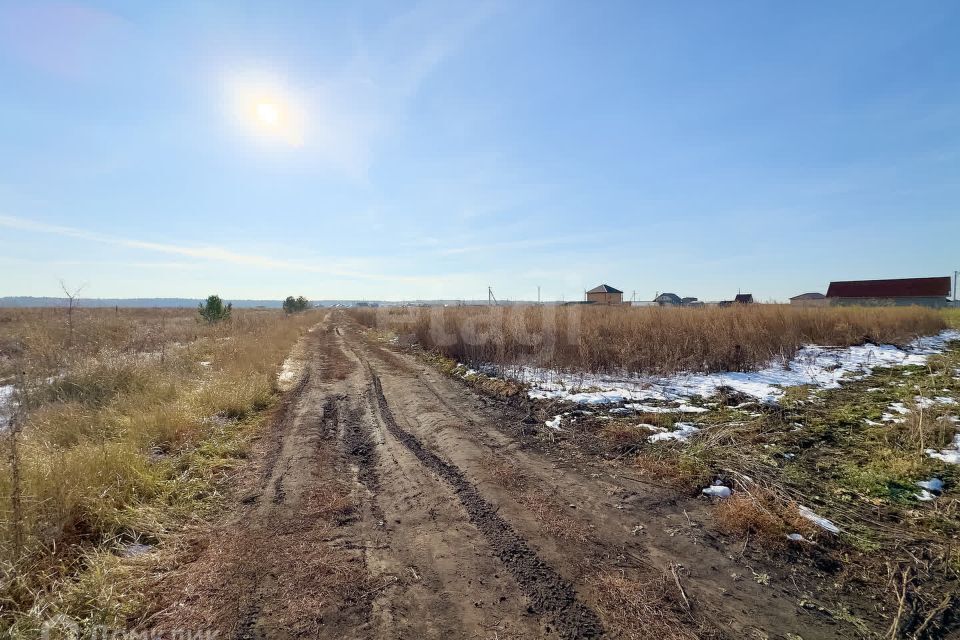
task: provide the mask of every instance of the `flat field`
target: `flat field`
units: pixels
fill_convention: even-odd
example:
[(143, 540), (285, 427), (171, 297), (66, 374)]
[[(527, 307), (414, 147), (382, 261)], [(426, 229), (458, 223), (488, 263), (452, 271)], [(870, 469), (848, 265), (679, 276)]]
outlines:
[(365, 309), (294, 314), (250, 310), (221, 325), (198, 324), (191, 311), (81, 311), (68, 326), (63, 311), (0, 312), (1, 385), (16, 386), (17, 420), (7, 431), (0, 489), (4, 521), (0, 625), (17, 637), (37, 636), (53, 615), (66, 615), (86, 630), (134, 630), (164, 637), (209, 631), (236, 638), (594, 638), (946, 638), (960, 630), (958, 520), (960, 355), (957, 313), (912, 309), (805, 309), (760, 305), (733, 309)]

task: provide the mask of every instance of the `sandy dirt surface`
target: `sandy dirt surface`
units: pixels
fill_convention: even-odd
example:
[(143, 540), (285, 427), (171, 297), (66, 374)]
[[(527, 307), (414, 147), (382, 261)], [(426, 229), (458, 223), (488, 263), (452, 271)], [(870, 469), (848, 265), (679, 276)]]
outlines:
[(525, 410), (480, 395), (413, 358), (370, 340), (342, 316), (331, 315), (307, 337), (302, 351), (306, 365), (258, 443), (247, 469), (240, 477), (236, 503), (222, 521), (193, 539), (184, 564), (163, 577), (157, 589), (156, 610), (145, 625), (154, 630), (210, 628), (229, 638), (718, 638), (849, 638), (859, 634), (798, 604), (801, 596), (787, 571), (765, 573), (708, 531), (708, 503), (633, 476), (624, 467), (571, 448), (546, 449), (523, 441)]

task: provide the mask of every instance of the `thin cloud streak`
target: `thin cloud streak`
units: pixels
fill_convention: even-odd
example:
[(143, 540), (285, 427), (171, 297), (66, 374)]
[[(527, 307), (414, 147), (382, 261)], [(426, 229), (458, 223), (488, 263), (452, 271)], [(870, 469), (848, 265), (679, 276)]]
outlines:
[(566, 236), (561, 236), (546, 238), (534, 238), (511, 241), (453, 247), (438, 250), (437, 253), (441, 255), (455, 255), (488, 251), (500, 251), (512, 249), (531, 249), (570, 244), (586, 245), (592, 242), (613, 238), (613, 233), (594, 233)]
[(223, 262), (260, 268), (324, 274), (333, 277), (418, 284), (436, 284), (450, 278), (447, 276), (433, 277), (378, 274), (340, 269), (252, 254), (245, 254), (209, 246), (192, 247), (125, 238), (58, 225), (53, 225), (13, 216), (0, 215), (0, 226), (23, 231), (50, 234), (127, 248), (186, 256), (213, 262)]

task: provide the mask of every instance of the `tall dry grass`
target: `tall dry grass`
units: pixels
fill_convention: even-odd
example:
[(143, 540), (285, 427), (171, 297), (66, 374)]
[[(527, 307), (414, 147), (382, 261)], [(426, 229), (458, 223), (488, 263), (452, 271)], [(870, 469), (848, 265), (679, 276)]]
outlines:
[[(110, 579), (103, 574), (126, 542), (157, 543), (173, 528), (198, 516), (216, 497), (218, 477), (243, 453), (243, 433), (256, 421), (244, 420), (270, 404), (276, 393), (276, 372), (303, 331), (319, 319), (314, 313), (287, 315), (275, 310), (237, 310), (230, 321), (216, 326), (198, 322), (195, 310), (74, 309), (72, 333), (61, 309), (0, 310), (0, 385), (16, 383), (23, 419), (16, 438), (8, 431), (0, 439), (0, 634), (31, 635), (51, 614), (64, 613), (90, 623), (118, 623), (109, 617), (126, 608), (110, 606), (77, 585), (90, 584), (113, 594)], [(14, 444), (18, 456), (15, 466), (9, 453)], [(20, 491), (20, 507), (12, 498)]]
[(918, 336), (934, 334), (947, 326), (941, 313), (920, 307), (896, 308), (797, 308), (786, 305), (758, 305), (698, 309), (527, 305), (508, 307), (456, 307), (355, 309), (350, 311), (360, 323), (399, 334), (404, 339), (462, 362), (510, 366), (524, 364), (564, 371), (646, 373), (668, 374), (683, 371), (741, 371), (757, 368), (777, 358), (790, 358), (805, 344), (849, 346), (866, 342), (902, 344)]

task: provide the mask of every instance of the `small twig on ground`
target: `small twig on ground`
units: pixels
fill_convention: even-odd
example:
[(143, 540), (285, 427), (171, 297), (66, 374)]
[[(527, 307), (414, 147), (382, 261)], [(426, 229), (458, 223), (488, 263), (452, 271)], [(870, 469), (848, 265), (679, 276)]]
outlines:
[(389, 579), (383, 584), (365, 592), (360, 595), (359, 599), (363, 600), (362, 599), (398, 582), (399, 582), (399, 578), (397, 576), (393, 576), (392, 579), (393, 580)]
[(953, 599), (953, 594), (948, 593), (937, 607), (934, 608), (927, 616), (922, 623), (916, 630), (913, 635), (914, 638), (919, 638), (923, 637), (923, 633), (933, 620), (936, 617), (948, 609)]
[(686, 610), (690, 613), (691, 606), (683, 588), (681, 582), (679, 575), (678, 568), (682, 568), (682, 565), (675, 563), (671, 563), (670, 568), (675, 582), (684, 604)]
[(899, 635), (900, 622), (904, 609), (907, 592), (908, 574), (909, 576), (908, 570), (904, 569), (902, 572), (902, 585), (900, 589), (898, 589), (898, 610), (894, 620), (888, 632), (888, 636), (891, 640), (895, 640)]

